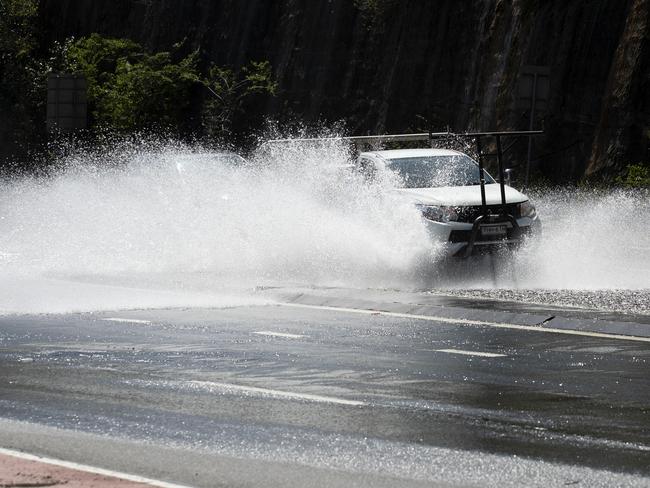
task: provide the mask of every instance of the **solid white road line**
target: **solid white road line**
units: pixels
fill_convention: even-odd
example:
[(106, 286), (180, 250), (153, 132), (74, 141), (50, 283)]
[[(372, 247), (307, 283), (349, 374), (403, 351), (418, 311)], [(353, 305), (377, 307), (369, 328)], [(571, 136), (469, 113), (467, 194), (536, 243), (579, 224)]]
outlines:
[(255, 331), (257, 332), (253, 332), (253, 334), (276, 337), (287, 338), (296, 339), (306, 337), (305, 335), (286, 333), (277, 332), (269, 331)]
[(435, 352), (442, 352), (452, 354), (456, 354), (461, 355), (483, 357), (491, 358), (502, 357), (506, 357), (506, 355), (502, 354), (483, 352), (463, 350), (451, 349), (436, 349)]
[(254, 393), (289, 399), (302, 400), (317, 402), (356, 406), (360, 406), (365, 405), (365, 402), (318, 395), (297, 393), (254, 387), (225, 383), (207, 381), (193, 380), (187, 383), (209, 389), (215, 389), (248, 393)]
[(596, 332), (581, 331), (577, 330), (552, 328), (548, 327), (502, 323), (465, 319), (392, 312), (377, 310), (360, 309), (329, 306), (323, 306), (278, 302), (276, 305), (280, 306), (351, 313), (413, 319), (461, 325), (484, 326), (507, 329), (520, 330), (531, 332), (551, 333), (569, 335), (638, 342), (643, 342), (650, 343), (650, 337), (644, 337)]
[(189, 486), (170, 483), (139, 476), (91, 466), (37, 455), (30, 454), (18, 451), (2, 448), (0, 448), (0, 454), (3, 454), (25, 460), (34, 461), (65, 468), (106, 476), (112, 477), (143, 484), (163, 488), (190, 488)]
[(149, 324), (153, 323), (152, 322), (148, 320), (135, 319), (121, 318), (103, 318), (102, 321), (107, 321), (124, 323), (145, 324), (143, 325)]

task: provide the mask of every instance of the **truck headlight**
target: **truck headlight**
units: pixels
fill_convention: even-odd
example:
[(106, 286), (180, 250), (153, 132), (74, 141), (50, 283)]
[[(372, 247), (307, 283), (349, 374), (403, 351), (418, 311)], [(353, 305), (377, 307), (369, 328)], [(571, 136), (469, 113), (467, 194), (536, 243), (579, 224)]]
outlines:
[(534, 218), (536, 215), (536, 210), (534, 206), (529, 202), (531, 201), (526, 201), (519, 204), (519, 214), (521, 217), (525, 217)]
[(458, 221), (458, 214), (454, 207), (449, 207), (441, 206), (425, 205), (418, 205), (419, 210), (422, 212), (422, 216), (426, 219), (432, 221), (439, 222), (443, 222)]

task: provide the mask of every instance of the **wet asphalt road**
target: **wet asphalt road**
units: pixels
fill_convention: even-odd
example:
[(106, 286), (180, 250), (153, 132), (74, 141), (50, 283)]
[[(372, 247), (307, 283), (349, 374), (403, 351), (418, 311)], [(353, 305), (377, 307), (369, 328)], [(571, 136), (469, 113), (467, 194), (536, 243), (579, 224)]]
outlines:
[[(305, 307), (274, 305), (213, 309), (124, 311), (107, 313), (0, 317), (0, 417), (0, 445), (193, 486), (650, 486), (650, 324), (624, 316), (617, 333), (625, 334), (628, 323), (638, 341), (598, 335), (544, 332), (529, 329), (503, 328), (486, 323), (465, 324), (448, 320), (413, 318), (403, 314), (358, 313), (309, 305)], [(444, 309), (469, 320), (484, 320), (486, 306), (456, 299)], [(612, 317), (589, 317), (589, 330), (606, 330)]]

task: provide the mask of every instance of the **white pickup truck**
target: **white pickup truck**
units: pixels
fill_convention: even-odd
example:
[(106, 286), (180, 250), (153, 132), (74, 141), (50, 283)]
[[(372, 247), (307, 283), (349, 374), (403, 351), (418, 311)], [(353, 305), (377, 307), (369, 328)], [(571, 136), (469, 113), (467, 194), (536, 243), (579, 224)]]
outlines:
[(370, 178), (379, 171), (388, 170), (396, 174), (398, 185), (397, 191), (420, 209), (432, 239), (443, 242), (449, 255), (466, 256), (477, 252), (518, 245), (525, 237), (533, 234), (541, 227), (535, 208), (526, 195), (504, 184), (505, 206), (502, 201), (501, 186), (488, 173), (484, 172), (485, 209), (482, 201), (479, 166), (472, 158), (461, 152), (442, 149), (404, 149), (361, 153), (357, 160), (357, 170)]

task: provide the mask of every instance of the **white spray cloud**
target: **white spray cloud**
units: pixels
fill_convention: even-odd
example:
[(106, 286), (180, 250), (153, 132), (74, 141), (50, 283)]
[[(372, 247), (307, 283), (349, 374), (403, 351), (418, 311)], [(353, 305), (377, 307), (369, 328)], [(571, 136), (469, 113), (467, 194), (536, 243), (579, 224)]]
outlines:
[(259, 151), (249, 164), (234, 164), (204, 152), (192, 152), (181, 146), (145, 147), (138, 151), (116, 149), (100, 155), (78, 154), (68, 158), (60, 171), (48, 178), (27, 178), (4, 182), (0, 194), (0, 268), (5, 276), (40, 276), (61, 279), (80, 279), (128, 285), (198, 289), (243, 288), (282, 283), (316, 285), (387, 286), (410, 280), (420, 260), (431, 258), (433, 251), (416, 210), (356, 177), (350, 170), (347, 147), (333, 142), (326, 147), (311, 147), (298, 143)]
[[(441, 272), (439, 245), (430, 242), (418, 211), (388, 191), (394, 180), (388, 177), (369, 184), (350, 170), (349, 147), (337, 142), (313, 145), (296, 142), (261, 147), (246, 164), (220, 160), (206, 151), (176, 144), (136, 144), (119, 146), (92, 153), (78, 152), (62, 160), (61, 168), (48, 177), (26, 177), (0, 182), (0, 291), (3, 297), (14, 296), (14, 305), (0, 302), (0, 311), (52, 311), (79, 310), (123, 307), (209, 304), (214, 294), (253, 289), (259, 286), (326, 286), (417, 289), (451, 286), (488, 286), (548, 288), (650, 288), (649, 242), (650, 208), (646, 194), (624, 192), (554, 191), (532, 195), (544, 224), (543, 238), (524, 247), (515, 258), (501, 262), (495, 278), (485, 279), (486, 268), (472, 261), (453, 277)], [(86, 288), (83, 293), (67, 293), (54, 308), (52, 289), (60, 286), (52, 281), (157, 290), (155, 298), (144, 293), (117, 298), (114, 287), (103, 302), (100, 288)]]

